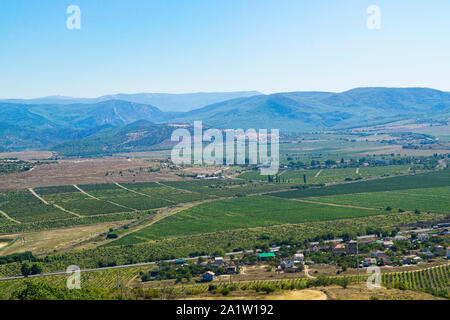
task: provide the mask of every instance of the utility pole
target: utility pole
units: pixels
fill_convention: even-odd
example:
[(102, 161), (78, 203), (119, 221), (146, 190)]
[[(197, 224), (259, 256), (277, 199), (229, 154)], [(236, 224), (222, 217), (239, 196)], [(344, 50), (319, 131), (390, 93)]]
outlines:
[(356, 237), (356, 256), (357, 262), (356, 260), (357, 264), (357, 274), (358, 284), (360, 283), (360, 279), (359, 262), (359, 244), (358, 237)]

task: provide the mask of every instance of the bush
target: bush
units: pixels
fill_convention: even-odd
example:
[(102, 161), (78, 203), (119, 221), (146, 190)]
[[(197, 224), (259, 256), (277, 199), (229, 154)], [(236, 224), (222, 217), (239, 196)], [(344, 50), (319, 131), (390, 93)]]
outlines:
[(226, 288), (222, 288), (220, 291), (220, 293), (224, 296), (228, 295), (230, 293), (230, 289), (225, 287)]
[(118, 234), (114, 232), (111, 232), (107, 234), (107, 239), (113, 239), (118, 238)]

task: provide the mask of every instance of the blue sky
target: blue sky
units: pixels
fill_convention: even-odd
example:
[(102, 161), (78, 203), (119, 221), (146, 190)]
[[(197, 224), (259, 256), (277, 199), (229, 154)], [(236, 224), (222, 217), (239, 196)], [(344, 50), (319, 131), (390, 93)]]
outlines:
[[(421, 86), (450, 91), (450, 1), (445, 0), (254, 0), (45, 0), (0, 0), (0, 98), (27, 98), (51, 95), (62, 95), (91, 97), (114, 93), (161, 92), (175, 92), (258, 90), (264, 92), (319, 90), (324, 91), (341, 91), (360, 86)], [(66, 8), (73, 4), (81, 8), (81, 30), (68, 30)], [(381, 8), (381, 30), (369, 30), (366, 25), (368, 7), (374, 4)]]

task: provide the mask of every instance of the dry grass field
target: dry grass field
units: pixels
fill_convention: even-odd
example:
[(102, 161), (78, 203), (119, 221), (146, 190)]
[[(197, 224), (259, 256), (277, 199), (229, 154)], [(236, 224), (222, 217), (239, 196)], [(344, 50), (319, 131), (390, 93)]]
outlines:
[(30, 160), (45, 160), (50, 158), (54, 156), (56, 152), (48, 151), (21, 151), (19, 152), (0, 152), (0, 159), (11, 158), (16, 158), (19, 160), (29, 161)]
[(260, 292), (244, 291), (235, 291), (226, 296), (219, 294), (205, 294), (193, 297), (188, 299), (203, 300), (213, 300), (217, 299), (230, 300), (443, 300), (443, 299), (421, 292), (407, 290), (389, 289), (375, 289), (371, 290), (367, 288), (365, 284), (353, 284), (345, 288), (338, 286), (321, 287), (310, 289), (284, 291), (268, 294)]
[(164, 169), (154, 172), (150, 172), (149, 168), (157, 169), (160, 163), (146, 159), (131, 159), (108, 157), (110, 158), (92, 159), (76, 159), (58, 160), (58, 163), (42, 165), (37, 167), (33, 170), (14, 174), (4, 175), (0, 181), (0, 190), (8, 190), (38, 187), (80, 184), (109, 183), (113, 181), (120, 182), (144, 182), (163, 181), (180, 180), (181, 178), (175, 175), (176, 172)]
[[(75, 245), (84, 241), (94, 238), (99, 235), (106, 232), (111, 228), (115, 229), (130, 222), (125, 220), (125, 221), (102, 223), (77, 227), (56, 229), (44, 231), (24, 233), (23, 234), (3, 235), (0, 239), (12, 239), (19, 237), (20, 239), (10, 246), (1, 251), (1, 255), (31, 251), (37, 255), (43, 255), (51, 253), (55, 251), (63, 251), (71, 249)], [(6, 246), (8, 242), (0, 242), (0, 248)]]

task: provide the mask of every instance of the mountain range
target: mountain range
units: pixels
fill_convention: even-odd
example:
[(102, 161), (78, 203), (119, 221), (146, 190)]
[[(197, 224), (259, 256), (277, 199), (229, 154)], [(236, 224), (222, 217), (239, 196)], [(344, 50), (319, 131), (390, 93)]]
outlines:
[[(256, 92), (216, 93), (206, 97), (199, 94), (173, 95), (166, 99), (161, 95), (157, 98), (152, 98), (155, 103), (162, 99), (161, 104), (153, 104), (136, 102), (138, 95), (122, 95), (106, 96), (114, 99), (68, 103), (55, 103), (60, 99), (44, 98), (34, 101), (0, 102), (0, 147), (11, 151), (27, 149), (47, 149), (52, 148), (64, 154), (76, 155), (89, 150), (88, 154), (109, 153), (146, 148), (161, 143), (169, 137), (173, 127), (169, 123), (191, 123), (196, 120), (201, 120), (206, 125), (221, 128), (268, 128), (278, 128), (282, 131), (305, 132), (328, 130), (386, 123), (398, 120), (429, 118), (441, 119), (450, 117), (450, 93), (426, 88), (378, 88), (358, 88), (340, 93), (326, 92), (295, 92), (268, 94), (260, 94)], [(188, 110), (194, 105), (200, 105), (211, 99), (216, 102), (187, 112), (163, 111), (168, 109), (168, 102), (171, 98), (176, 100), (178, 109)], [(142, 94), (141, 101), (158, 94)], [(122, 100), (130, 98), (134, 101)]]
[(79, 98), (63, 96), (52, 96), (33, 99), (10, 99), (0, 100), (0, 102), (20, 104), (57, 104), (61, 105), (76, 104), (95, 104), (110, 100), (121, 100), (140, 104), (155, 105), (161, 110), (167, 112), (185, 112), (200, 108), (208, 105), (231, 99), (243, 97), (248, 97), (262, 94), (256, 91), (240, 91), (238, 92), (205, 92), (180, 94), (162, 93), (154, 93), (122, 94), (106, 95), (95, 98)]

